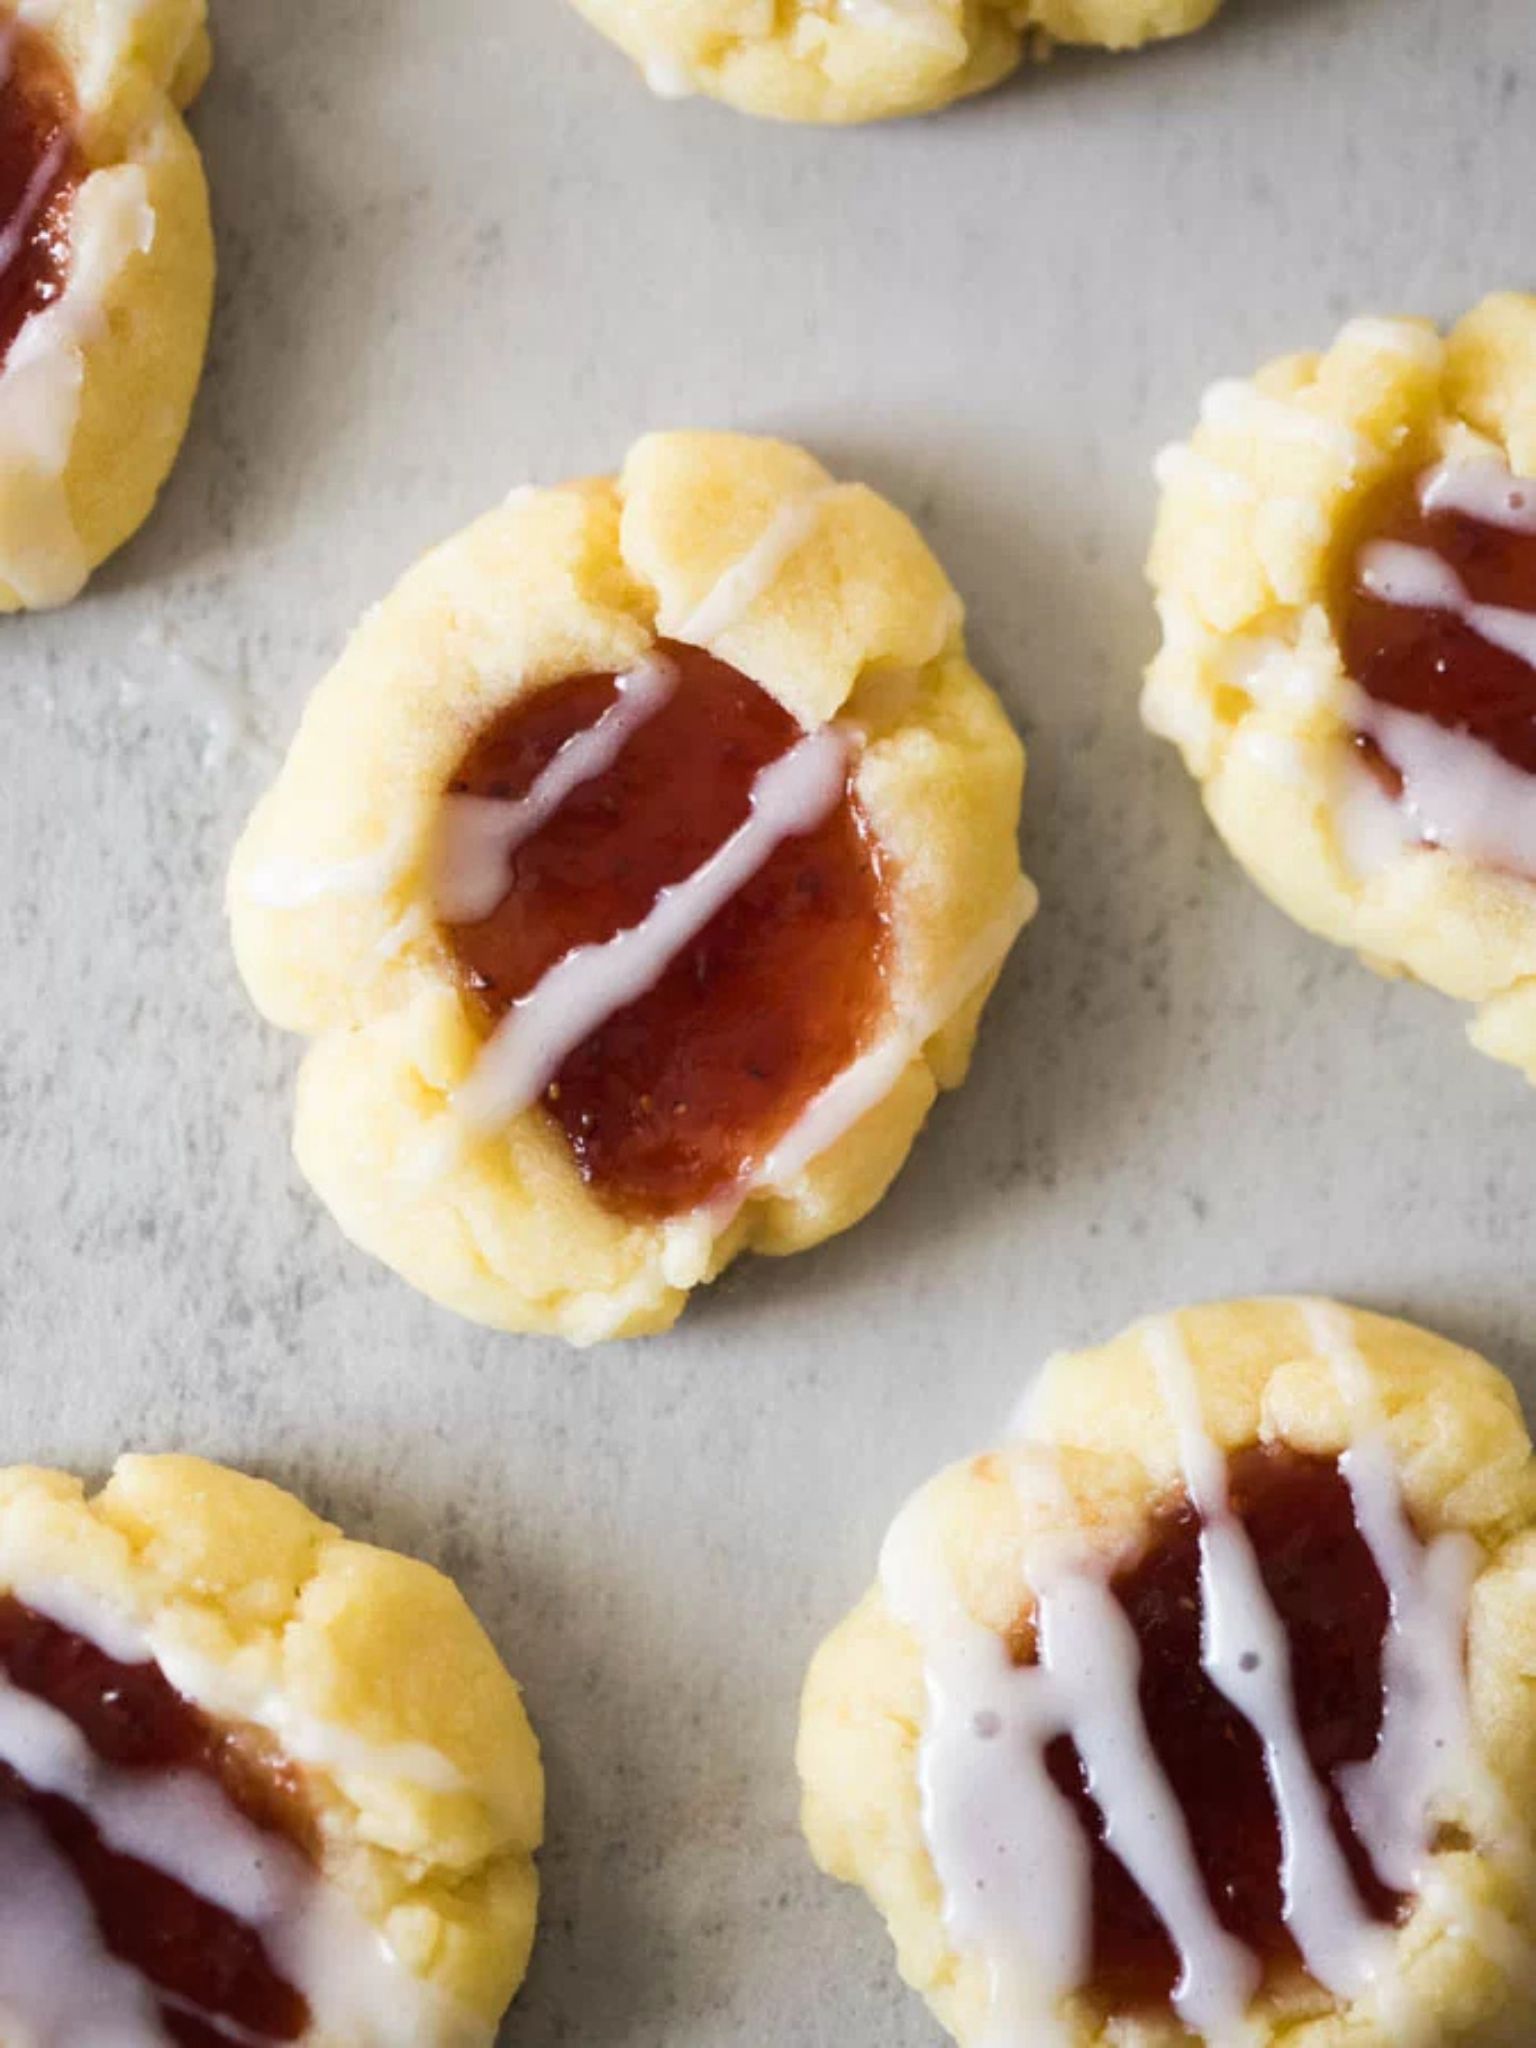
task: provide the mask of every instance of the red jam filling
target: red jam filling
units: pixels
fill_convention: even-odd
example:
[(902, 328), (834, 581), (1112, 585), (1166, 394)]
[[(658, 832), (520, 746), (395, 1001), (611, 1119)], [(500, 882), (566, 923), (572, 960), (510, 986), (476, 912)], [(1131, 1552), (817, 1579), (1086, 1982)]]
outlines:
[[(259, 2040), (277, 2043), (301, 2040), (311, 2017), (305, 1999), (276, 1971), (254, 1929), (151, 1866), (110, 1848), (86, 1813), (59, 1795), (39, 1792), (0, 1762), (0, 1811), (22, 1811), (46, 1834), (54, 1850), (70, 1867), (90, 1907), (105, 1948), (138, 1972), (161, 1998), (160, 2025), (181, 2048), (226, 2048), (234, 2037), (221, 2022)], [(292, 1771), (270, 1765), (178, 1694), (154, 1663), (120, 1665), (88, 1641), (7, 1597), (0, 1597), (0, 1668), (12, 1684), (69, 1717), (102, 1762), (128, 1772), (198, 1771), (213, 1779), (233, 1806), (254, 1826), (311, 1855), (311, 1830)]]
[[(1352, 1494), (1336, 1463), (1283, 1450), (1254, 1449), (1229, 1461), (1230, 1502), (1254, 1546), (1264, 1583), (1289, 1637), (1296, 1709), (1309, 1758), (1329, 1798), (1332, 1823), (1365, 1907), (1382, 1924), (1395, 1920), (1405, 1902), (1380, 1883), (1352, 1827), (1335, 1783), (1340, 1766), (1368, 1760), (1376, 1750), (1383, 1719), (1383, 1643), (1389, 1617), (1387, 1590), (1355, 1519)], [(1202, 1671), (1198, 1515), (1184, 1500), (1164, 1511), (1145, 1555), (1115, 1578), (1112, 1588), (1134, 1628), (1142, 1659), (1140, 1700), (1152, 1746), (1181, 1803), (1209, 1897), (1221, 1922), (1275, 1975), (1301, 1971), (1301, 1957), (1283, 1922), (1279, 1825), (1257, 1733)], [(1109, 2013), (1169, 2005), (1179, 1974), (1177, 1955), (1161, 1921), (1125, 1867), (1104, 1843), (1104, 1824), (1073, 1741), (1065, 1735), (1047, 1750), (1047, 1764), (1058, 1787), (1072, 1800), (1094, 1845), (1091, 1994)]]
[[(723, 1194), (865, 1045), (884, 1007), (887, 926), (878, 854), (851, 791), (818, 828), (783, 841), (743, 889), (675, 959), (654, 988), (600, 1025), (566, 1059), (544, 1097), (591, 1188), (619, 1212), (652, 1218), (681, 1213)], [(696, 871), (746, 819), (754, 777), (802, 737), (796, 721), (764, 690), (699, 649), (664, 642), (658, 651), (675, 665), (676, 685), (667, 702), (631, 735), (611, 767), (575, 789), (540, 829), (509, 856), (507, 894), (487, 918), (447, 927), (465, 982), (495, 1021), (575, 947), (604, 943), (649, 915), (659, 891)], [(579, 675), (509, 708), (477, 739), (449, 784), (450, 793), (507, 799), (524, 795), (567, 738), (592, 726), (619, 695), (613, 675)]]
[[(1348, 584), (1335, 603), (1335, 626), (1347, 672), (1370, 697), (1385, 705), (1412, 712), (1483, 741), (1516, 768), (1536, 775), (1536, 669), (1517, 655), (1494, 644), (1453, 612), (1388, 603), (1365, 587), (1358, 551)], [(1361, 546), (1384, 540), (1430, 551), (1455, 572), (1473, 603), (1536, 614), (1536, 533), (1488, 523), (1460, 509), (1423, 510), (1417, 485), (1397, 488), (1370, 510)], [(1529, 491), (1536, 505), (1535, 481)]]
[(0, 366), (26, 321), (52, 303), (62, 292), (69, 265), (69, 220), (74, 194), (85, 173), (85, 165), (73, 138), (75, 110), (67, 75), (44, 39), (0, 8)]

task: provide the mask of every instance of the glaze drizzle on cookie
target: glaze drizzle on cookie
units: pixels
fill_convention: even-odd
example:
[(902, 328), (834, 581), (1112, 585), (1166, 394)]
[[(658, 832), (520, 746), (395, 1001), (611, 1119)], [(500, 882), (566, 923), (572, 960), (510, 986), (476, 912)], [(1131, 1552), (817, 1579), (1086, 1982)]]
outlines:
[(1404, 842), (1434, 845), (1486, 865), (1536, 879), (1536, 483), (1517, 477), (1497, 458), (1444, 462), (1383, 506), (1356, 556), (1348, 588), (1336, 604), (1336, 628), (1351, 687), (1349, 713), (1376, 779), (1397, 806)]
[(821, 522), (824, 506), (841, 486), (830, 485), (791, 498), (779, 507), (751, 547), (726, 569), (677, 629), (678, 640), (704, 647), (726, 634), (774, 587), (788, 563), (813, 539)]
[(1434, 1881), (1431, 1854), (1442, 1797), (1463, 1775), (1470, 1742), (1463, 1645), (1476, 1545), (1455, 1535), (1422, 1544), (1411, 1527), (1367, 1369), (1344, 1318), (1327, 1303), (1297, 1304), (1316, 1355), (1331, 1371), (1350, 1421), (1350, 1444), (1340, 1460), (1256, 1448), (1227, 1459), (1206, 1429), (1196, 1371), (1174, 1318), (1145, 1326), (1148, 1361), (1177, 1438), (1185, 1492), (1158, 1512), (1141, 1556), (1112, 1569), (1073, 1530), (1069, 1498), (1049, 1446), (1020, 1444), (1016, 1475), (1045, 1490), (1064, 1526), (1052, 1537), (1031, 1537), (1027, 1618), (1007, 1635), (974, 1620), (949, 1575), (930, 1495), (921, 1493), (894, 1525), (881, 1562), (886, 1601), (923, 1646), (929, 1704), (920, 1755), (923, 1823), (953, 1941), (985, 1957), (994, 1989), (986, 2048), (1067, 2040), (1062, 2004), (1077, 1995), (1103, 2016), (1169, 2007), (1203, 2039), (1240, 2039), (1253, 1994), (1275, 1973), (1304, 1971), (1343, 2003), (1372, 1993), (1403, 2042), (1415, 2037), (1393, 1985), (1391, 1926)]
[(512, 799), (451, 793), (444, 802), (432, 893), (438, 914), (449, 923), (469, 923), (491, 916), (507, 892), (511, 858), (523, 843), (549, 822), (577, 789), (613, 766), (628, 741), (670, 698), (677, 683), (677, 667), (665, 658), (652, 658), (615, 679), (616, 698), (591, 726), (578, 730), (563, 742), (524, 795)]
[(251, 2048), (303, 2039), (311, 2029), (385, 2048), (483, 2039), (485, 2030), (462, 2024), (398, 1963), (384, 1941), (319, 1874), (317, 1828), (294, 1765), (256, 1733), (216, 1722), (176, 1691), (154, 1660), (128, 1655), (134, 1631), (106, 1626), (110, 1650), (9, 1595), (0, 1596), (0, 2015), (47, 2048), (69, 2048), (105, 2027), (124, 2048)]

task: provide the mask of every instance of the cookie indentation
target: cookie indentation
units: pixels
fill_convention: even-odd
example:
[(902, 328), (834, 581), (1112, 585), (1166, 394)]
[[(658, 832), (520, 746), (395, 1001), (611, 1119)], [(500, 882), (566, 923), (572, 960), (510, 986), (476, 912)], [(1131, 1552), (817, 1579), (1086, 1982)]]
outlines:
[(579, 675), (510, 706), (476, 740), (449, 783), (437, 897), (465, 983), (494, 1026), (550, 1029), (534, 1012), (560, 976), (583, 981), (581, 1016), (603, 1014), (557, 1062), (542, 1095), (592, 1188), (621, 1212), (654, 1218), (685, 1212), (726, 1194), (867, 1044), (887, 1006), (888, 924), (879, 852), (851, 790), (852, 746), (833, 734), (809, 736), (772, 696), (699, 648), (663, 642), (652, 661), (627, 676)]

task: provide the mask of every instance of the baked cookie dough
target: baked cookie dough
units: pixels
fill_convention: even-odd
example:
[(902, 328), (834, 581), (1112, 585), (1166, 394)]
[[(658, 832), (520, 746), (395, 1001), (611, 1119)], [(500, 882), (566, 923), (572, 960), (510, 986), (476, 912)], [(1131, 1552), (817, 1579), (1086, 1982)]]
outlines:
[(1511, 1386), (1481, 1358), (1414, 1327), (1313, 1299), (1220, 1304), (1142, 1322), (1105, 1347), (1050, 1361), (1002, 1449), (953, 1468), (919, 1492), (886, 1539), (878, 1585), (817, 1652), (806, 1687), (799, 1748), (807, 1837), (823, 1868), (866, 1889), (888, 1921), (903, 1973), (959, 2043), (999, 2048), (1171, 2048), (1191, 2040), (1293, 2048), (1515, 2048), (1529, 2040), (1536, 1985), (1536, 1693), (1536, 1464)]
[(653, 89), (666, 98), (704, 93), (750, 114), (792, 122), (852, 123), (930, 111), (996, 84), (1014, 70), (1026, 53), (1044, 54), (1054, 44), (1083, 44), (1121, 51), (1199, 29), (1215, 15), (1221, 0), (574, 0), (581, 12), (640, 66)]
[(0, 0), (0, 612), (60, 605), (78, 594), (92, 570), (142, 525), (180, 447), (200, 375), (211, 311), (214, 259), (206, 186), (198, 153), (179, 115), (207, 75), (209, 53), (204, 0)]
[(770, 439), (672, 432), (641, 439), (618, 477), (522, 492), (421, 562), (365, 621), (310, 703), (281, 775), (255, 813), (234, 857), (227, 896), (240, 972), (266, 1017), (313, 1040), (299, 1079), (295, 1148), (300, 1167), (351, 1237), (438, 1301), (484, 1323), (587, 1341), (667, 1328), (693, 1288), (744, 1250), (793, 1253), (851, 1225), (877, 1204), (938, 1093), (963, 1079), (983, 1004), (1034, 901), (1015, 848), (1024, 755), (996, 700), (965, 659), (960, 599), (909, 521), (864, 486), (836, 483), (808, 453)]
[(1382, 972), (1409, 975), (1476, 1006), (1472, 1042), (1536, 1078), (1536, 297), (1490, 297), (1443, 338), (1422, 320), (1358, 319), (1345, 327), (1327, 353), (1281, 359), (1248, 383), (1220, 383), (1206, 396), (1194, 436), (1159, 459), (1163, 496), (1150, 565), (1164, 631), (1142, 701), (1148, 726), (1177, 743), (1222, 837), (1263, 890), (1305, 927), (1357, 950)]
[(543, 1792), (539, 1753), (515, 1686), (453, 1584), (423, 1564), (348, 1540), (276, 1487), (188, 1456), (126, 1456), (96, 1496), (67, 1474), (23, 1467), (0, 1471), (0, 2039), (45, 2048), (219, 2048), (305, 2042), (320, 2048), (489, 2048), (502, 2012), (524, 1974), (534, 1929)]

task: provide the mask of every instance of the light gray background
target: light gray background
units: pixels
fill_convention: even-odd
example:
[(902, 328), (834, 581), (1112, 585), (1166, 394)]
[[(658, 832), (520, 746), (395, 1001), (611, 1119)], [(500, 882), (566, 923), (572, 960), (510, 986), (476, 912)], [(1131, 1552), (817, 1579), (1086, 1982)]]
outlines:
[[(866, 1580), (889, 1515), (920, 1476), (987, 1439), (1037, 1360), (1157, 1305), (1263, 1287), (1331, 1290), (1427, 1320), (1531, 1375), (1536, 1347), (1524, 1325), (1535, 1104), (1520, 1079), (1471, 1053), (1452, 1004), (1376, 980), (1269, 911), (1217, 848), (1177, 763), (1138, 729), (1134, 690), (1153, 632), (1140, 580), (1155, 448), (1183, 430), (1206, 381), (1327, 335), (1352, 310), (1454, 312), (1494, 285), (1536, 282), (1536, 20), (1530, 0), (1235, 0), (1212, 32), (1137, 60), (1069, 59), (944, 118), (856, 133), (774, 130), (705, 104), (663, 105), (557, 0), (213, 0), (219, 69), (195, 117), (216, 192), (223, 283), (210, 371), (183, 460), (154, 523), (70, 612), (3, 625), (7, 801), (0, 810), (0, 1274), (5, 1456), (102, 1469), (120, 1446), (194, 1448), (272, 1474), (365, 1534), (422, 1551), (458, 1575), (526, 1689), (548, 1751), (551, 1817), (541, 1946), (505, 2037), (519, 2048), (926, 2048), (935, 2032), (896, 1981), (873, 1913), (813, 1873), (797, 1836), (791, 1746), (803, 1660)], [(733, 1273), (667, 1338), (582, 1355), (461, 1325), (346, 1248), (287, 1162), (292, 1047), (258, 1025), (233, 977), (219, 905), (227, 849), (302, 699), (358, 613), (421, 551), (519, 483), (610, 468), (641, 429), (678, 423), (775, 429), (890, 493), (921, 521), (970, 603), (974, 652), (1030, 741), (1025, 856), (1045, 899), (991, 1009), (971, 1085), (944, 1105), (879, 1214), (819, 1254)]]

